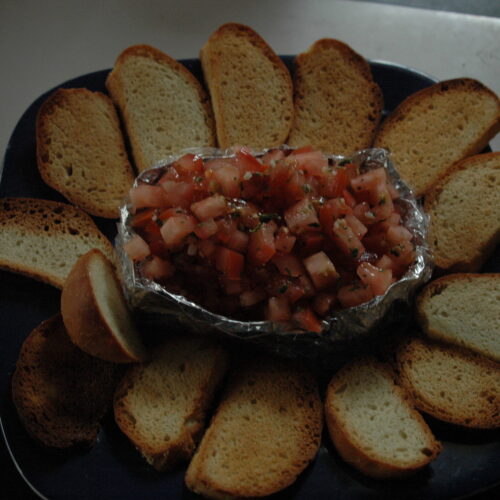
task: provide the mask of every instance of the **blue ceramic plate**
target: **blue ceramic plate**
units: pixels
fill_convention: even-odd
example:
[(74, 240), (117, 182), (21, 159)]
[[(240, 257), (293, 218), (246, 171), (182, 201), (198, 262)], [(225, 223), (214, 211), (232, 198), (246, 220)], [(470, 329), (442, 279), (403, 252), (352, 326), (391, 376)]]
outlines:
[[(56, 454), (39, 446), (29, 437), (19, 421), (10, 397), (10, 380), (22, 342), (39, 323), (59, 311), (60, 292), (54, 288), (18, 275), (0, 272), (0, 396), (1, 421), (6, 445), (23, 477), (30, 487), (43, 498), (107, 498), (134, 499), (197, 498), (183, 486), (184, 468), (168, 473), (159, 473), (145, 463), (115, 425), (110, 415), (105, 420), (97, 443), (90, 451), (71, 454)], [(498, 432), (458, 430), (448, 425), (431, 420), (432, 429), (444, 445), (443, 453), (427, 469), (405, 481), (374, 481), (359, 474), (342, 462), (326, 436), (317, 458), (291, 487), (274, 497), (301, 499), (317, 498), (354, 499), (365, 498), (446, 499), (467, 496), (500, 483), (500, 445)], [(55, 88), (37, 99), (22, 116), (13, 133), (6, 152), (3, 175), (0, 186), (0, 197), (15, 196), (42, 198), (64, 201), (60, 195), (43, 183), (38, 173), (35, 156), (35, 122), (37, 109)], [(431, 78), (414, 70), (385, 62), (371, 62), (373, 76), (384, 92), (386, 114), (408, 95), (433, 83)], [(61, 87), (85, 87), (91, 90), (105, 92), (105, 79), (109, 70), (104, 70), (82, 76), (63, 83)], [(96, 219), (97, 224), (108, 237), (113, 238), (115, 233), (115, 221)], [(200, 60), (181, 61), (197, 76), (201, 77)], [(495, 259), (490, 260), (485, 269), (498, 271), (498, 251)], [(283, 59), (293, 72), (293, 57), (284, 55)]]

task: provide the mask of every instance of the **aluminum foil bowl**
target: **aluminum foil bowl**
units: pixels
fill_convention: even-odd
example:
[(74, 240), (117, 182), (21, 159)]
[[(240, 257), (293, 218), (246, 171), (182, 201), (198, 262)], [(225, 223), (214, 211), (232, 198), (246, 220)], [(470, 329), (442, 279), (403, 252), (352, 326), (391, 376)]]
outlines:
[[(408, 316), (413, 292), (430, 279), (432, 272), (432, 260), (426, 240), (428, 220), (409, 188), (400, 178), (390, 159), (388, 152), (382, 149), (365, 149), (349, 157), (329, 156), (336, 161), (348, 160), (360, 165), (361, 172), (383, 166), (401, 197), (394, 203), (400, 207), (405, 227), (412, 233), (416, 256), (415, 260), (401, 279), (390, 286), (386, 293), (358, 306), (334, 312), (324, 319), (322, 333), (285, 329), (282, 325), (266, 321), (240, 321), (214, 313), (180, 295), (171, 292), (159, 284), (141, 276), (139, 270), (123, 251), (123, 245), (135, 234), (129, 223), (133, 215), (128, 201), (122, 206), (116, 245), (121, 267), (123, 287), (128, 301), (139, 321), (152, 325), (169, 327), (176, 320), (201, 333), (222, 335), (241, 341), (259, 344), (276, 353), (288, 356), (305, 358), (311, 361), (326, 361), (339, 354), (377, 341)], [(198, 154), (205, 159), (232, 156), (231, 151), (223, 151), (211, 148), (185, 150), (177, 156), (167, 158), (159, 164), (141, 173), (133, 185), (143, 182), (155, 184), (170, 164), (187, 152)], [(254, 152), (256, 156), (264, 155), (267, 151)], [(281, 149), (293, 149), (283, 145)]]

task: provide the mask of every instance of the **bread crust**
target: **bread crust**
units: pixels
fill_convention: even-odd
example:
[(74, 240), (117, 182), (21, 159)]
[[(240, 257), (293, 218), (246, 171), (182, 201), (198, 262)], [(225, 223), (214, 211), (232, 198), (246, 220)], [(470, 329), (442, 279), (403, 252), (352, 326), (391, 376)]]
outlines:
[(54, 448), (63, 449), (79, 446), (91, 446), (95, 442), (100, 426), (100, 421), (110, 406), (115, 385), (121, 373), (116, 366), (89, 356), (76, 347), (68, 337), (59, 314), (39, 324), (23, 342), (12, 379), (12, 398), (20, 419), (31, 436), (44, 445)]
[[(397, 381), (411, 396), (418, 409), (440, 420), (465, 427), (487, 429), (500, 428), (500, 364), (460, 347), (440, 344), (429, 340), (415, 338), (401, 344), (396, 351), (395, 357), (396, 361)], [(463, 393), (474, 390), (475, 405), (471, 410), (457, 409), (452, 402), (445, 401), (444, 397), (440, 400), (434, 395), (419, 389), (415, 382), (415, 376), (411, 373), (421, 357), (428, 357), (432, 351), (438, 352), (449, 358), (453, 364), (460, 365), (466, 363), (474, 365), (477, 369), (477, 376), (481, 370), (484, 381), (494, 379), (488, 373), (496, 373), (497, 386), (483, 386), (480, 391), (476, 386), (472, 389), (468, 380), (453, 381), (453, 372), (443, 381), (437, 377), (434, 383), (444, 392), (452, 384), (463, 386)]]
[[(376, 479), (403, 478), (414, 473), (427, 465), (438, 456), (441, 450), (441, 445), (434, 437), (421, 415), (415, 410), (409, 396), (395, 384), (393, 390), (399, 397), (402, 403), (409, 411), (420, 426), (422, 431), (432, 445), (428, 450), (428, 454), (412, 464), (403, 466), (381, 460), (367, 452), (362, 442), (355, 436), (349, 433), (342, 418), (336, 413), (332, 404), (337, 389), (352, 368), (352, 365), (346, 365), (332, 378), (327, 389), (325, 405), (325, 418), (330, 436), (337, 450), (345, 461), (363, 473)], [(383, 373), (388, 378), (394, 381), (394, 374), (388, 366), (367, 358), (356, 361), (356, 364), (370, 364), (374, 369)]]
[[(293, 117), (293, 89), (291, 77), (285, 65), (263, 38), (251, 28), (245, 25), (236, 23), (228, 23), (219, 27), (209, 38), (200, 51), (200, 58), (205, 80), (210, 93), (214, 114), (219, 147), (224, 149), (238, 144), (260, 149), (278, 146), (284, 143), (288, 137)], [(268, 80), (277, 79), (284, 91), (274, 88), (274, 102), (264, 102), (262, 88), (259, 89), (252, 75), (262, 73), (261, 66), (252, 66), (254, 73), (245, 76), (233, 73), (225, 84), (238, 94), (238, 100), (227, 91), (223, 82), (227, 68), (228, 54), (222, 47), (231, 38), (244, 40), (249, 46), (258, 49), (261, 63), (266, 60), (271, 64), (272, 72), (266, 76)], [(238, 60), (248, 51), (239, 47)], [(233, 118), (230, 114), (235, 108), (239, 108), (236, 112), (237, 117)], [(241, 85), (237, 89), (230, 85), (231, 81)], [(243, 88), (247, 88), (246, 95), (242, 97)], [(270, 112), (271, 107), (277, 107), (276, 111)], [(246, 64), (252, 64), (247, 59)], [(263, 125), (269, 126), (263, 130)], [(245, 79), (244, 83), (238, 78)], [(273, 123), (272, 129), (268, 124)], [(232, 65), (236, 61), (231, 60)]]
[[(500, 218), (497, 219), (498, 225), (497, 231), (487, 240), (473, 239), (473, 246), (464, 246), (464, 241), (460, 239), (462, 254), (461, 258), (451, 257), (443, 252), (437, 251), (433, 242), (436, 230), (433, 215), (439, 209), (440, 197), (443, 192), (458, 173), (468, 170), (472, 172), (476, 169), (480, 170), (490, 162), (497, 163), (496, 169), (500, 170), (500, 152), (491, 152), (466, 158), (454, 164), (438, 178), (436, 185), (425, 195), (424, 208), (426, 213), (430, 214), (429, 239), (434, 256), (434, 262), (440, 272), (477, 272), (492, 253), (500, 242)], [(475, 229), (469, 226), (464, 226), (457, 229), (458, 234), (466, 233)], [(492, 207), (486, 206), (485, 210), (491, 213)], [(464, 204), (463, 210), (467, 210), (469, 204)], [(499, 189), (494, 184), (490, 189)]]
[[(188, 147), (210, 147), (216, 144), (214, 119), (209, 97), (200, 83), (187, 68), (167, 54), (149, 45), (134, 45), (126, 49), (118, 56), (113, 69), (107, 77), (106, 86), (113, 100), (118, 107), (126, 128), (136, 166), (140, 172), (152, 166), (168, 154), (174, 154)], [(164, 124), (165, 134), (162, 140), (164, 151), (162, 156), (154, 159), (145, 151), (143, 143), (138, 133), (141, 124), (135, 123), (130, 112), (132, 104), (127, 102), (127, 91), (123, 85), (121, 73), (123, 66), (133, 57), (139, 57), (151, 60), (160, 65), (169, 67), (178, 75), (181, 80), (187, 83), (189, 87), (195, 94), (203, 110), (203, 116), (197, 117), (204, 122), (203, 130), (199, 130), (200, 136), (207, 135), (206, 142), (199, 139), (197, 143), (181, 144), (177, 143), (175, 137), (168, 133), (172, 128), (172, 123), (166, 121)], [(177, 123), (175, 125), (176, 130), (182, 129), (185, 125)], [(152, 98), (159, 98), (159, 96), (152, 96)]]
[[(440, 82), (416, 92), (403, 101), (382, 123), (374, 141), (374, 146), (389, 149), (393, 154), (398, 169), (404, 180), (413, 188), (418, 197), (426, 195), (440, 178), (456, 162), (480, 152), (487, 146), (489, 141), (500, 131), (500, 101), (496, 94), (477, 80), (466, 78), (459, 78)], [(473, 94), (482, 98), (489, 100), (496, 109), (492, 118), (481, 123), (479, 132), (471, 138), (465, 135), (460, 143), (460, 149), (454, 151), (449, 160), (431, 172), (428, 168), (424, 173), (415, 166), (417, 161), (410, 161), (408, 148), (399, 151), (389, 142), (386, 136), (401, 128), (400, 123), (404, 123), (408, 115), (412, 114), (413, 110), (426, 101), (432, 110), (434, 97), (447, 95), (445, 94), (457, 93), (459, 99), (459, 95)], [(461, 130), (444, 131), (444, 137), (441, 147), (445, 151), (449, 137), (462, 137)], [(398, 161), (400, 158), (405, 159), (405, 165)], [(419, 118), (425, 121), (424, 115), (420, 113)], [(423, 150), (421, 155), (426, 155), (429, 151)], [(408, 137), (403, 138), (413, 143)], [(425, 181), (421, 179), (425, 173)]]
[[(36, 139), (37, 163), (40, 174), (45, 183), (62, 194), (70, 201), (92, 215), (108, 218), (118, 218), (120, 205), (131, 187), (134, 179), (134, 174), (128, 159), (117, 113), (110, 99), (100, 92), (92, 92), (84, 88), (70, 89), (61, 88), (54, 92), (41, 106), (36, 117)], [(66, 146), (66, 142), (70, 142), (71, 150)]]
[[(114, 284), (121, 292), (121, 286), (111, 264), (99, 250), (93, 249), (78, 259), (65, 282), (61, 297), (61, 313), (69, 336), (76, 345), (89, 354), (104, 360), (116, 363), (126, 363), (144, 361), (147, 357), (147, 353), (141, 342), (130, 317), (125, 320), (128, 324), (130, 335), (135, 335), (134, 345), (125, 342), (118, 338), (98, 299), (93, 284), (90, 267), (92, 259), (100, 259), (107, 269), (106, 275), (100, 278), (114, 280)], [(126, 300), (121, 295), (124, 305)]]
[(68, 204), (47, 200), (28, 198), (5, 198), (0, 200), (0, 268), (19, 273), (44, 282), (59, 288), (63, 287), (67, 275), (78, 258), (92, 248), (99, 248), (110, 260), (114, 260), (114, 249), (110, 242), (99, 230), (89, 215), (76, 207)]
[(326, 153), (347, 155), (372, 145), (382, 114), (384, 102), (382, 92), (378, 85), (374, 82), (368, 62), (350, 47), (339, 40), (325, 38), (315, 42), (306, 52), (298, 55), (295, 60), (294, 91), (294, 121), (288, 141), (291, 146), (302, 146), (310, 144)]

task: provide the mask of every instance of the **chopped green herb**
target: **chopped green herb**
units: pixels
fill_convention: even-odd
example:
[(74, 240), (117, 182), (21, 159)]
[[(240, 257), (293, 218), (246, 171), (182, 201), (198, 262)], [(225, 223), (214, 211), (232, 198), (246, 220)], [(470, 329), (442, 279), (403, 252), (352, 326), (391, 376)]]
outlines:
[(311, 186), (307, 183), (302, 185), (302, 190), (306, 193), (310, 193), (312, 190)]
[(358, 248), (355, 248), (351, 249), (351, 255), (354, 259), (355, 258), (358, 256), (359, 250)]
[(288, 288), (288, 285), (285, 285), (281, 286), (278, 290), (279, 293), (282, 294), (286, 292)]
[(194, 178), (195, 182), (197, 183), (201, 183), (204, 179), (203, 177), (199, 176), (198, 176)]
[(279, 215), (275, 213), (262, 213), (264, 214), (260, 214), (259, 217), (260, 222), (264, 222), (262, 223), (268, 222), (274, 219), (279, 219)]
[(350, 163), (352, 161), (349, 159), (345, 159), (341, 160), (338, 164), (340, 166), (344, 166)]
[(234, 211), (230, 213), (230, 217), (233, 219), (239, 218), (241, 215), (241, 213), (237, 210), (235, 211)]
[(315, 222), (313, 223), (308, 224), (309, 228), (310, 227), (318, 228), (321, 227), (319, 223)]

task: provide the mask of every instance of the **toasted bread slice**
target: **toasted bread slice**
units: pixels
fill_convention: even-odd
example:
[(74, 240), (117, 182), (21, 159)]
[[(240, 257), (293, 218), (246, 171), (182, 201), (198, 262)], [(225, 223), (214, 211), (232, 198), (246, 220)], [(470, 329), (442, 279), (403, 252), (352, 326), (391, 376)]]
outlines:
[(349, 155), (358, 150), (370, 147), (382, 115), (383, 105), (383, 97), (380, 88), (373, 80), (369, 65), (366, 60), (347, 45), (335, 39), (321, 39), (313, 44), (308, 51), (299, 55), (295, 60), (294, 91), (294, 121), (288, 141), (289, 145), (297, 147), (304, 146), (309, 144), (329, 154)]
[(463, 78), (438, 83), (413, 94), (400, 104), (382, 124), (373, 145), (390, 150), (396, 168), (418, 197), (426, 194), (435, 184), (438, 179), (457, 161), (480, 152), (500, 130), (500, 101), (494, 92), (475, 80)]
[(171, 338), (153, 351), (152, 358), (149, 362), (131, 367), (121, 382), (115, 394), (114, 407), (115, 419), (118, 425), (149, 463), (159, 470), (170, 469), (182, 461), (187, 461), (192, 455), (205, 425), (206, 414), (211, 404), (215, 392), (225, 373), (227, 364), (227, 352), (219, 345), (213, 341), (191, 335), (187, 331), (185, 335)]
[(93, 248), (98, 248), (110, 259), (114, 260), (114, 248), (88, 215), (76, 207), (67, 204), (47, 200), (24, 198), (0, 198), (0, 267), (11, 271), (18, 272), (61, 288), (70, 270), (79, 257)]
[(220, 404), (186, 473), (185, 481), (190, 490), (208, 497), (218, 499), (259, 497), (271, 494), (289, 486), (314, 458), (319, 448), (322, 428), (322, 417), (321, 404), (316, 383), (309, 373), (295, 364), (276, 359), (259, 357), (241, 364), (233, 372)]
[(405, 476), (420, 469), (437, 457), (441, 447), (422, 417), (413, 407), (407, 396), (394, 382), (392, 373), (388, 365), (382, 364), (370, 359), (363, 359), (345, 366), (331, 379), (327, 390), (325, 408), (326, 420), (331, 438), (337, 450), (344, 460), (363, 473), (378, 479)]
[(474, 274), (459, 274), (445, 276), (429, 283), (421, 292), (417, 298), (416, 304), (418, 321), (424, 333), (432, 338), (470, 349), (494, 360), (500, 363), (500, 274), (496, 273)]
[(120, 110), (132, 149), (133, 156), (137, 170), (142, 171), (153, 166), (170, 155), (175, 154), (186, 148), (210, 146), (215, 146), (215, 133), (212, 112), (207, 94), (199, 82), (184, 66), (156, 48), (145, 45), (137, 45), (128, 48), (120, 54), (106, 82), (107, 89)]
[(429, 234), (428, 238), (437, 269), (449, 272), (471, 272), (478, 271), (500, 241), (500, 152), (476, 155), (456, 164), (426, 196), (424, 207), (430, 217)]
[(61, 311), (64, 323), (72, 341), (84, 351), (89, 354), (110, 362), (121, 363), (144, 361), (147, 357), (147, 353), (131, 316), (120, 284), (115, 271), (110, 261), (98, 249), (93, 249), (78, 259), (68, 276), (64, 285), (61, 297)]
[(257, 149), (273, 147), (283, 144), (288, 136), (293, 118), (292, 82), (288, 70), (280, 59), (263, 39), (249, 27), (240, 24), (230, 23), (222, 26), (213, 33), (201, 50), (200, 55), (204, 76), (210, 93), (215, 119), (219, 147), (226, 148), (236, 145), (248, 146)]
[(67, 335), (61, 318), (58, 314), (42, 323), (33, 330), (23, 343), (12, 379), (12, 393), (13, 401), (20, 418), (28, 432), (37, 440), (47, 446), (61, 449), (94, 444), (100, 427), (100, 421), (111, 405), (115, 387), (121, 373), (116, 365), (102, 361), (86, 354), (73, 344)]
[(59, 89), (43, 103), (37, 115), (36, 127), (37, 161), (40, 173), (44, 181), (62, 194), (70, 201), (92, 215), (110, 218), (119, 218), (119, 208), (133, 183), (134, 175), (128, 159), (117, 113), (110, 99), (102, 93), (81, 89)]
[(411, 396), (417, 408), (441, 420), (458, 425), (475, 428), (500, 428), (500, 364), (461, 348), (444, 345), (420, 338), (414, 338), (399, 347), (396, 353), (396, 360), (398, 376), (397, 381)]

